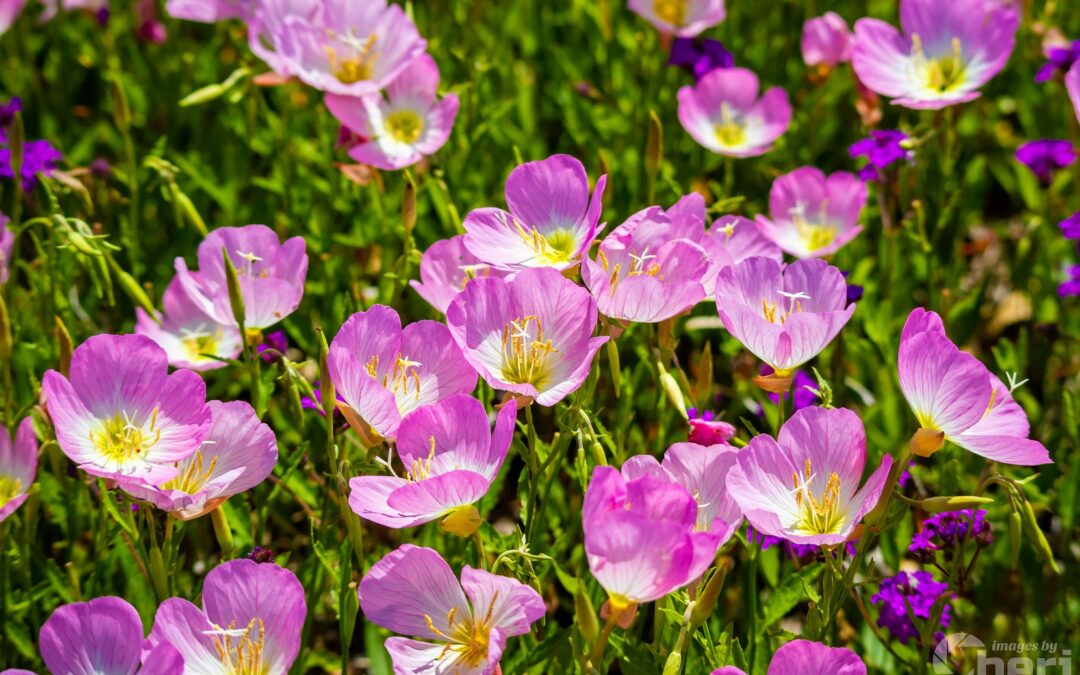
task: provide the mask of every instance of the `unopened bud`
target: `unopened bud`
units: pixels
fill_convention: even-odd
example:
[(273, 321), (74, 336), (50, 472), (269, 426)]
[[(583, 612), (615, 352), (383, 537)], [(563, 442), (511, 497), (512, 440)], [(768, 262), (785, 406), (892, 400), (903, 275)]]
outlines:
[(916, 501), (915, 503), (919, 508), (928, 513), (940, 513), (968, 509), (980, 508), (987, 504), (993, 503), (993, 499), (973, 496), (939, 496)]
[(599, 633), (599, 626), (597, 616), (590, 599), (584, 589), (584, 584), (579, 580), (574, 597), (575, 615), (577, 625), (582, 635), (589, 644), (595, 643)]
[(1023, 528), (1027, 537), (1032, 543), (1037, 553), (1051, 568), (1055, 574), (1059, 573), (1053, 552), (1044, 534), (1039, 526), (1031, 504), (1025, 500), (1023, 504), (1021, 515), (1022, 519)]
[(691, 626), (699, 626), (705, 623), (715, 607), (725, 582), (728, 562), (725, 558), (721, 562), (703, 590), (698, 596), (690, 617)]
[(472, 504), (455, 508), (440, 523), (440, 528), (447, 532), (463, 537), (470, 537), (479, 527), (483, 521), (478, 510)]
[(237, 324), (242, 330), (245, 324), (246, 311), (238, 273), (226, 249), (223, 246), (222, 251), (226, 275), (228, 294), (233, 315)]
[(928, 457), (940, 450), (944, 446), (945, 440), (944, 431), (926, 428), (921, 428), (914, 433), (909, 442), (909, 447), (914, 454), (921, 457)]

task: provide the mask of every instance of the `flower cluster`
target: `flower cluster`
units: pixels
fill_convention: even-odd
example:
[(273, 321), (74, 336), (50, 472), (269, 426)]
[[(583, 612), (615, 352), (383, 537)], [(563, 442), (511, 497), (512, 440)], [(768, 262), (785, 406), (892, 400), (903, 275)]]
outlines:
[(989, 545), (993, 539), (990, 523), (987, 519), (987, 511), (982, 509), (968, 509), (936, 514), (923, 521), (921, 530), (914, 535), (908, 550), (918, 558), (925, 560), (934, 560), (938, 551), (951, 551), (966, 541), (974, 541), (980, 548)]
[(920, 632), (916, 622), (925, 622), (937, 615), (937, 623), (933, 628), (950, 626), (951, 610), (949, 603), (948, 583), (934, 581), (931, 573), (926, 571), (902, 572), (881, 581), (879, 592), (871, 597), (871, 603), (882, 605), (877, 623), (879, 627), (887, 628), (894, 639), (906, 644), (912, 639), (919, 639)]

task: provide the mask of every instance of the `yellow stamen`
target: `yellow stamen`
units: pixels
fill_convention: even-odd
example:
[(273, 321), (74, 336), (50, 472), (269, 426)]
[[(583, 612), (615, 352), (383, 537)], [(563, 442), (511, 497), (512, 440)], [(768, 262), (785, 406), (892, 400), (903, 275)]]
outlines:
[(543, 336), (543, 328), (538, 317), (534, 315), (529, 315), (510, 322), (504, 326), (501, 343), (503, 359), (502, 370), (502, 379), (507, 382), (517, 384), (531, 384), (541, 390), (549, 375), (548, 356), (558, 351), (553, 345), (550, 339), (545, 340)]
[(794, 526), (795, 530), (808, 535), (836, 534), (847, 519), (840, 506), (840, 480), (837, 472), (830, 472), (825, 488), (819, 496), (815, 497), (811, 491), (811, 484), (814, 476), (812, 472), (810, 459), (806, 459), (803, 477), (794, 471), (792, 475), (796, 505), (801, 511), (801, 517)]
[[(409, 394), (410, 383), (413, 389), (412, 394), (416, 401), (420, 401), (421, 389), (421, 380), (419, 374), (419, 368), (422, 364), (398, 353), (395, 358), (392, 368), (387, 372), (383, 373), (381, 380), (382, 386), (398, 397), (403, 397)], [(369, 359), (365, 369), (373, 379), (379, 379), (379, 370), (380, 360), (378, 355), (372, 355)]]
[[(378, 57), (378, 53), (373, 51), (376, 41), (376, 35), (372, 34), (365, 41), (353, 40), (348, 40), (348, 47), (355, 53), (350, 57), (344, 59), (340, 57), (335, 48), (329, 45), (324, 46), (329, 64), (330, 72), (341, 82), (345, 84), (352, 84), (371, 79), (373, 74), (374, 64)], [(329, 31), (331, 38), (338, 38), (333, 32)]]
[(193, 457), (187, 459), (177, 465), (179, 472), (176, 477), (162, 485), (163, 489), (175, 490), (191, 494), (195, 494), (206, 485), (213, 473), (219, 458), (216, 454), (204, 468), (204, 458), (201, 450), (197, 450)]
[(437, 657), (439, 661), (446, 659), (453, 661), (448, 672), (457, 672), (458, 665), (473, 669), (487, 663), (493, 614), (500, 592), (495, 592), (482, 619), (476, 620), (471, 616), (459, 621), (456, 615), (457, 611), (456, 607), (449, 610), (446, 621), (448, 633), (435, 626), (430, 616), (424, 615), (425, 623), (431, 632), (447, 643)]
[(653, 6), (654, 13), (656, 17), (668, 24), (678, 27), (684, 25), (687, 11), (687, 4), (686, 0), (655, 0)]
[(422, 134), (424, 129), (424, 121), (422, 117), (412, 110), (403, 109), (390, 113), (386, 118), (384, 124), (387, 133), (397, 141), (406, 144), (411, 144), (416, 142)]
[(219, 659), (226, 672), (232, 675), (265, 675), (269, 670), (271, 664), (262, 661), (265, 644), (265, 627), (261, 618), (253, 618), (244, 629), (237, 630), (235, 622), (231, 622), (228, 628), (207, 632), (211, 635)]
[[(576, 252), (577, 244), (574, 230), (562, 228), (557, 228), (543, 235), (536, 227), (527, 227), (515, 217), (510, 216), (514, 227), (519, 237), (533, 253), (537, 263), (545, 265), (553, 265), (565, 263), (571, 260)], [(499, 217), (506, 218), (505, 214)]]
[(151, 449), (161, 439), (161, 430), (157, 428), (157, 417), (159, 409), (155, 407), (151, 414), (148, 427), (134, 424), (133, 417), (122, 411), (103, 423), (98, 430), (89, 432), (89, 440), (95, 444), (99, 451), (107, 460), (118, 464), (138, 458)]

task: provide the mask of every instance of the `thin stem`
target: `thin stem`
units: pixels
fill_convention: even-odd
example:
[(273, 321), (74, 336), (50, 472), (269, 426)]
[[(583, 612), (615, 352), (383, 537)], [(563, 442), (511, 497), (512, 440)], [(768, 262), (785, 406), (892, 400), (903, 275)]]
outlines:
[(597, 640), (597, 642), (589, 658), (589, 662), (593, 671), (599, 672), (599, 667), (602, 663), (602, 657), (611, 634), (616, 624), (616, 617), (614, 613), (608, 617), (608, 618)]

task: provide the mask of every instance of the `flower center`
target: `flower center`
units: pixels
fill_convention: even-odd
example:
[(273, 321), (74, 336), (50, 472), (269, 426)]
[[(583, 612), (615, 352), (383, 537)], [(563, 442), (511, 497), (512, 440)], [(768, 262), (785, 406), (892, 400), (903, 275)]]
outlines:
[(687, 4), (686, 0), (655, 0), (653, 7), (655, 15), (661, 20), (674, 26), (682, 26), (685, 22), (687, 8)]
[(22, 493), (22, 485), (21, 480), (8, 476), (0, 475), (0, 507), (2, 507), (11, 501), (20, 494)]
[(217, 336), (212, 333), (187, 332), (181, 340), (189, 359), (193, 361), (205, 358), (204, 355), (215, 355), (217, 352)]
[(385, 127), (388, 134), (397, 141), (406, 144), (415, 143), (420, 137), (424, 128), (424, 122), (420, 115), (411, 110), (400, 110), (387, 115), (385, 122)]
[(477, 668), (487, 663), (488, 659), (492, 614), (499, 595), (498, 590), (493, 594), (491, 602), (483, 619), (475, 622), (472, 618), (458, 621), (456, 616), (457, 608), (453, 608), (448, 612), (447, 621), (449, 632), (444, 632), (435, 627), (430, 617), (425, 614), (425, 620), (429, 629), (447, 643), (436, 659), (440, 661), (449, 660), (447, 666), (451, 668), (449, 672), (457, 672), (454, 667), (460, 664), (470, 668)]
[(342, 58), (332, 46), (328, 45), (323, 46), (328, 60), (330, 72), (341, 82), (345, 84), (351, 84), (371, 79), (375, 61), (379, 55), (373, 51), (376, 41), (376, 34), (371, 34), (365, 39), (358, 38), (351, 31), (347, 34), (340, 35), (328, 30), (328, 36), (345, 45), (352, 54), (349, 58)]
[(814, 475), (811, 469), (811, 460), (806, 459), (803, 477), (797, 472), (792, 473), (796, 507), (801, 510), (800, 518), (795, 525), (795, 529), (809, 535), (820, 535), (837, 533), (844, 522), (846, 516), (839, 507), (840, 487), (840, 480), (836, 472), (830, 472), (825, 488), (817, 499), (811, 492), (810, 487)]
[[(382, 375), (382, 386), (392, 392), (397, 397), (402, 397), (408, 395), (411, 384), (415, 398), (419, 402), (421, 391), (421, 382), (418, 369), (422, 364), (398, 353), (391, 369)], [(378, 355), (372, 355), (367, 364), (367, 371), (372, 378), (378, 379), (379, 361)]]
[(189, 494), (196, 494), (206, 485), (214, 471), (219, 456), (214, 455), (207, 466), (202, 453), (199, 449), (193, 456), (176, 465), (178, 469), (178, 473), (176, 477), (162, 485), (162, 489), (175, 490)]
[[(805, 203), (798, 202), (796, 206), (789, 210), (789, 214), (798, 234), (804, 241), (809, 251), (813, 252), (829, 245), (836, 239), (837, 229), (834, 225), (818, 222), (813, 222), (807, 218)], [(823, 200), (819, 213), (819, 220), (824, 220), (829, 200)]]
[(268, 276), (268, 272), (264, 269), (259, 269), (256, 264), (262, 262), (263, 258), (257, 255), (253, 252), (248, 252), (236, 251), (236, 256), (242, 259), (245, 262), (237, 269), (239, 275), (252, 277), (257, 276), (264, 279)]
[(157, 417), (159, 410), (156, 406), (152, 412), (147, 429), (133, 423), (133, 417), (122, 411), (103, 423), (96, 431), (90, 431), (89, 439), (106, 459), (119, 464), (136, 458), (152, 448), (160, 440), (161, 430), (157, 428)]
[(919, 34), (912, 34), (914, 60), (917, 68), (921, 70), (928, 88), (938, 93), (945, 93), (960, 86), (964, 82), (965, 66), (962, 55), (962, 46), (959, 37), (953, 37), (951, 44), (951, 54), (927, 60)]
[(517, 384), (532, 384), (538, 389), (542, 389), (542, 384), (547, 378), (549, 368), (547, 362), (549, 354), (559, 351), (552, 344), (551, 340), (543, 339), (543, 329), (539, 318), (534, 315), (530, 315), (512, 321), (505, 325), (501, 339), (503, 359), (502, 379), (507, 382)]
[(414, 482), (422, 481), (431, 476), (431, 464), (435, 456), (436, 443), (434, 435), (429, 437), (430, 448), (429, 453), (426, 458), (417, 458), (413, 460), (411, 465), (406, 471), (407, 480)]
[[(542, 234), (534, 227), (527, 228), (519, 221), (512, 216), (513, 224), (520, 238), (533, 252), (538, 263), (550, 265), (564, 263), (570, 261), (576, 251), (576, 239), (574, 230), (563, 228), (557, 228), (546, 234)], [(499, 216), (505, 219), (504, 214)]]
[[(640, 254), (628, 253), (631, 260), (631, 267), (625, 276), (651, 276), (663, 280), (660, 265), (656, 262), (649, 262), (655, 260), (658, 256), (648, 253), (648, 246)], [(605, 272), (610, 272), (609, 284), (610, 294), (614, 295), (617, 283), (621, 279), (622, 263), (617, 263), (609, 269), (609, 262), (605, 253), (602, 249), (598, 251), (598, 258)]]
[(227, 628), (218, 627), (204, 633), (211, 636), (221, 664), (230, 675), (264, 675), (269, 672), (269, 664), (261, 663), (265, 642), (265, 627), (261, 618), (253, 618), (244, 629), (236, 629), (234, 620)]
[(762, 299), (763, 317), (772, 323), (783, 325), (788, 318), (794, 314), (802, 311), (801, 300), (811, 298), (803, 292), (790, 293), (778, 290), (777, 293), (787, 299), (788, 305), (785, 312), (784, 307), (778, 307), (778, 303), (771, 303), (765, 298)]
[(717, 139), (720, 144), (727, 147), (732, 147), (742, 145), (745, 139), (745, 131), (741, 125), (733, 122), (726, 122), (716, 126), (715, 133)]

